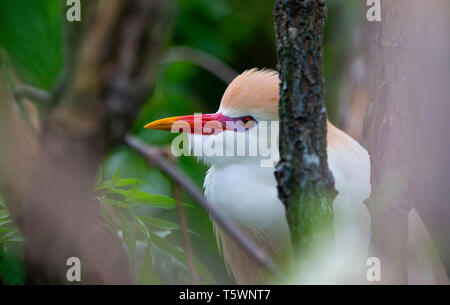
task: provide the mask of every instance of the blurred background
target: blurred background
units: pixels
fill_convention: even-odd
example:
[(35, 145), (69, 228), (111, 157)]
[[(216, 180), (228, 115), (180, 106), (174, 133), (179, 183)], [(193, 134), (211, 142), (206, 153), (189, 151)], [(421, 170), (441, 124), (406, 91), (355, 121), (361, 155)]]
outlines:
[[(273, 24), (273, 0), (177, 0), (175, 21), (165, 44), (164, 58), (159, 68), (154, 92), (143, 108), (131, 131), (150, 144), (156, 146), (169, 145), (173, 136), (165, 132), (143, 130), (143, 126), (150, 121), (160, 118), (197, 112), (209, 113), (217, 110), (227, 82), (216, 75), (224, 71), (219, 64), (212, 68), (216, 73), (198, 65), (192, 58), (208, 61), (211, 57), (228, 67), (224, 73), (228, 76), (254, 67), (276, 69), (276, 53)], [(368, 100), (366, 67), (367, 53), (365, 42), (370, 36), (365, 18), (365, 1), (353, 0), (327, 0), (328, 14), (325, 36), (325, 93), (330, 121), (361, 141), (363, 117)], [(18, 78), (20, 82), (50, 91), (54, 88), (63, 69), (63, 56), (61, 32), (62, 0), (15, 0), (11, 1), (0, 1), (0, 45), (2, 73), (7, 73), (12, 66), (16, 74), (10, 78)], [(136, 243), (133, 255), (134, 276), (139, 283), (165, 284), (190, 283), (187, 269), (179, 251), (182, 247), (175, 209), (157, 207), (137, 202), (131, 206), (119, 207), (127, 210), (127, 216), (144, 216), (145, 224), (155, 234), (171, 246), (161, 243), (152, 247), (152, 267), (145, 266), (148, 255), (145, 241), (136, 232), (131, 243)], [(125, 146), (117, 146), (105, 159), (99, 174), (100, 191), (110, 189), (130, 186), (130, 179), (136, 179), (135, 183), (138, 190), (149, 194), (173, 197), (173, 184), (163, 173), (151, 167), (135, 152)], [(202, 282), (226, 284), (233, 283), (220, 256), (209, 217), (191, 198), (183, 194), (192, 244)], [(20, 235), (11, 223), (0, 193), (0, 277), (4, 283), (25, 283), (24, 269)], [(176, 160), (180, 169), (201, 187), (207, 168), (191, 157), (182, 157)], [(142, 276), (142, 271), (149, 268), (149, 277)], [(122, 226), (122, 239), (127, 237)], [(105, 199), (101, 204), (109, 204)]]

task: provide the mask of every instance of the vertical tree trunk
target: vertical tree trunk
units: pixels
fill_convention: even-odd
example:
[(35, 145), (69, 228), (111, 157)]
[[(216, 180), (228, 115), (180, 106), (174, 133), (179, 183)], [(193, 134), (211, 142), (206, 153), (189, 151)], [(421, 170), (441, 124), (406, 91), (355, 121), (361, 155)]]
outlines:
[(415, 34), (418, 38), (413, 47), (414, 53), (413, 64), (414, 70), (412, 74), (413, 81), (411, 86), (416, 90), (414, 94), (419, 101), (417, 107), (413, 107), (416, 114), (409, 133), (413, 134), (415, 148), (412, 153), (414, 157), (414, 175), (410, 176), (410, 188), (414, 201), (414, 205), (430, 232), (449, 273), (450, 275), (450, 239), (447, 234), (450, 230), (450, 206), (449, 202), (450, 190), (448, 186), (450, 179), (450, 163), (447, 159), (450, 155), (450, 122), (449, 118), (450, 108), (449, 98), (450, 94), (450, 0), (437, 0), (429, 1), (413, 0), (414, 15), (410, 18), (416, 25)]
[(408, 149), (408, 121), (412, 116), (411, 110), (414, 106), (410, 104), (414, 99), (411, 93), (410, 80), (408, 70), (408, 26), (410, 19), (410, 0), (383, 0), (382, 5), (382, 22), (376, 24), (377, 30), (374, 46), (375, 50), (372, 69), (375, 74), (364, 131), (367, 146), (371, 159), (371, 179), (372, 191), (371, 196), (366, 202), (371, 215), (372, 237), (372, 254), (379, 258), (381, 263), (381, 281), (385, 284), (399, 284), (408, 282), (407, 264), (408, 214), (411, 209), (407, 186), (408, 168), (411, 167)]
[(278, 69), (280, 73), (280, 104), (279, 108), (280, 122), (280, 161), (277, 166), (275, 174), (278, 182), (278, 191), (280, 200), (284, 203), (294, 247), (300, 254), (309, 249), (324, 236), (317, 232), (327, 233), (331, 237), (333, 212), (332, 203), (336, 194), (333, 177), (328, 168), (327, 160), (326, 139), (327, 118), (323, 90), (323, 35), (327, 14), (327, 9), (324, 0), (277, 0), (274, 9), (278, 62)]

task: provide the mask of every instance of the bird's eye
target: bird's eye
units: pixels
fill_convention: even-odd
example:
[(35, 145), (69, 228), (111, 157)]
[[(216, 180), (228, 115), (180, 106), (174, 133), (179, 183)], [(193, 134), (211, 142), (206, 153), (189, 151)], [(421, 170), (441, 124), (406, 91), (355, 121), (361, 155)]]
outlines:
[(245, 116), (242, 120), (243, 126), (246, 128), (251, 128), (254, 124), (255, 123), (254, 119), (250, 116), (246, 117)]

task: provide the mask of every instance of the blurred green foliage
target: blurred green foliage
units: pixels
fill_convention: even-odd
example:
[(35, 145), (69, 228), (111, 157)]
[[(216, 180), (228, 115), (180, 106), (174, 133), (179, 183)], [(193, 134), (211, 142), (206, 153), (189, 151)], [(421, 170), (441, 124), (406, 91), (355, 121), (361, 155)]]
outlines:
[(24, 267), (23, 266), (20, 246), (23, 240), (17, 228), (13, 224), (9, 213), (2, 199), (0, 197), (0, 282), (7, 284), (23, 284), (25, 281)]
[[(171, 181), (161, 172), (148, 166), (140, 156), (125, 146), (119, 146), (108, 154), (101, 170), (103, 183), (99, 191), (105, 217), (113, 228), (120, 229), (124, 241), (133, 257), (136, 277), (139, 283), (178, 283), (186, 281), (186, 272), (173, 202)], [(276, 68), (276, 54), (273, 25), (273, 0), (177, 0), (178, 5), (175, 26), (167, 46), (186, 46), (210, 53), (240, 72), (253, 67)], [(63, 67), (61, 28), (62, 9), (66, 1), (54, 0), (21, 0), (7, 1), (0, 1), (0, 51), (6, 54), (22, 82), (49, 90), (53, 87)], [(131, 132), (153, 145), (168, 145), (174, 136), (164, 132), (143, 130), (142, 126), (154, 119), (197, 112), (216, 112), (226, 84), (209, 73), (190, 63), (181, 62), (161, 65), (153, 95), (145, 105)], [(328, 0), (329, 18), (326, 28), (325, 53), (326, 96), (330, 118), (335, 122), (339, 91), (345, 66), (350, 57), (351, 29), (361, 16), (359, 9), (362, 1)], [(190, 230), (198, 234), (191, 234), (195, 255), (202, 264), (197, 266), (205, 282), (232, 283), (217, 249), (211, 223), (206, 213), (196, 205), (192, 199), (185, 195), (183, 201), (191, 204), (186, 210)], [(200, 186), (207, 169), (191, 157), (182, 157), (177, 160), (178, 166)], [(6, 257), (0, 251), (0, 275), (4, 281), (9, 281), (5, 275), (5, 261), (11, 268), (12, 282), (23, 283), (23, 272), (14, 252)], [(154, 275), (165, 270), (166, 278)]]
[(21, 0), (16, 0), (12, 1), (0, 1), (0, 43), (2, 48), (6, 51), (16, 70), (19, 74), (23, 82), (45, 89), (50, 89), (56, 79), (62, 68), (61, 24), (61, 5), (62, 1), (48, 0), (31, 1)]
[[(110, 180), (104, 182), (97, 187), (98, 195), (96, 199), (100, 201), (102, 214), (112, 230), (117, 233), (126, 245), (137, 283), (142, 284), (156, 284), (160, 283), (171, 284), (189, 284), (190, 282), (183, 249), (172, 244), (167, 238), (175, 231), (179, 231), (180, 227), (177, 223), (162, 219), (148, 216), (150, 209), (161, 209), (172, 210), (177, 204), (174, 199), (161, 195), (155, 195), (141, 190), (141, 186), (148, 183), (142, 180), (131, 178), (125, 179), (120, 177), (120, 170), (118, 169)], [(208, 270), (197, 258), (195, 262), (196, 269), (200, 276), (201, 284), (213, 284), (214, 280)], [(180, 202), (190, 208), (191, 205)], [(188, 230), (192, 234), (196, 234), (192, 230)], [(168, 259), (169, 263), (164, 264)]]

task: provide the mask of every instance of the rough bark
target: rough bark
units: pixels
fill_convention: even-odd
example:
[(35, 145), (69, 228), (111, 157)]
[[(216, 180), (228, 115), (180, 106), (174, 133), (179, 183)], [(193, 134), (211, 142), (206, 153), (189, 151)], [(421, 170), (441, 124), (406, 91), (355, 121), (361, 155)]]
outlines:
[(395, 284), (408, 283), (407, 264), (408, 214), (411, 209), (407, 178), (409, 174), (410, 163), (408, 147), (408, 126), (412, 126), (409, 121), (413, 116), (411, 111), (414, 99), (410, 85), (410, 74), (408, 68), (409, 57), (408, 26), (410, 22), (410, 10), (411, 0), (384, 0), (382, 4), (382, 22), (376, 24), (376, 37), (374, 42), (375, 56), (372, 60), (375, 77), (370, 96), (370, 102), (364, 129), (364, 136), (371, 159), (371, 179), (372, 191), (371, 196), (366, 202), (371, 215), (372, 239), (371, 246), (373, 255), (379, 258), (381, 262), (381, 279), (384, 284)]
[(333, 214), (332, 203), (336, 194), (333, 177), (328, 168), (327, 160), (326, 141), (327, 115), (325, 106), (323, 90), (323, 35), (327, 14), (327, 9), (324, 0), (277, 0), (274, 9), (278, 62), (278, 68), (280, 75), (280, 103), (279, 107), (280, 123), (280, 161), (277, 166), (275, 174), (278, 182), (278, 191), (280, 200), (284, 203), (294, 248), (301, 252), (309, 249), (324, 236), (320, 233), (332, 233), (332, 222)]
[[(80, 258), (82, 266), (82, 282), (87, 283), (133, 283), (132, 275), (127, 256), (118, 238), (106, 226), (100, 215), (98, 204), (91, 199), (98, 166), (109, 149), (120, 142), (133, 122), (141, 106), (150, 95), (154, 78), (158, 66), (171, 12), (171, 1), (139, 0), (131, 1), (118, 0), (114, 1), (83, 1), (82, 27), (72, 31), (68, 25), (70, 36), (66, 41), (70, 45), (66, 50), (66, 68), (55, 98), (55, 104), (46, 115), (42, 131), (36, 142), (37, 148), (26, 172), (26, 179), (8, 177), (7, 185), (24, 184), (23, 190), (14, 191), (14, 202), (20, 205), (20, 227), (25, 238), (25, 250), (29, 283), (43, 283), (66, 282), (66, 259), (73, 256)], [(14, 168), (14, 163), (1, 169), (4, 173), (6, 168)], [(29, 146), (15, 147), (27, 151)], [(16, 153), (11, 145), (10, 157)]]

